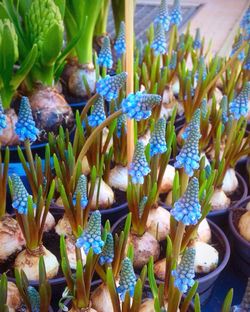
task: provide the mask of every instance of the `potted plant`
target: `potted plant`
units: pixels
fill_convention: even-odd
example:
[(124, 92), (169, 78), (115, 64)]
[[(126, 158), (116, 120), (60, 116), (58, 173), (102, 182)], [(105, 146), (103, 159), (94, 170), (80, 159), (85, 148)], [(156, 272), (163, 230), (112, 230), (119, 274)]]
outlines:
[(1, 296), (0, 301), (1, 299), (0, 306), (0, 311), (3, 312), (7, 311), (8, 312), (16, 311), (21, 305), (21, 298), (18, 289), (14, 283), (10, 282), (7, 281), (7, 277), (6, 274), (2, 274), (0, 280), (0, 290)]

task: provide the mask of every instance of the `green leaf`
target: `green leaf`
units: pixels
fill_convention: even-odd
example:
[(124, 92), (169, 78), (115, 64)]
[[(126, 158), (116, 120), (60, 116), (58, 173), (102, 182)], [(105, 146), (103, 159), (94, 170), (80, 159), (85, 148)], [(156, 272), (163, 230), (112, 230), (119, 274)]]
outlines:
[(188, 310), (188, 308), (192, 300), (192, 299), (196, 292), (198, 287), (198, 283), (197, 280), (189, 291), (183, 302), (181, 306), (181, 308), (180, 312), (187, 312)]
[(200, 294), (196, 293), (194, 303), (195, 312), (201, 312), (200, 301), (199, 295)]
[(120, 307), (120, 301), (117, 292), (114, 277), (113, 273), (111, 268), (109, 267), (107, 270), (106, 276), (107, 284), (111, 299), (113, 307), (114, 312), (121, 312)]
[(221, 311), (224, 312), (230, 312), (233, 298), (233, 289), (231, 288), (227, 294), (223, 304), (222, 309)]
[(54, 0), (54, 2), (58, 7), (60, 11), (62, 18), (64, 18), (65, 13), (66, 1), (67, 0)]

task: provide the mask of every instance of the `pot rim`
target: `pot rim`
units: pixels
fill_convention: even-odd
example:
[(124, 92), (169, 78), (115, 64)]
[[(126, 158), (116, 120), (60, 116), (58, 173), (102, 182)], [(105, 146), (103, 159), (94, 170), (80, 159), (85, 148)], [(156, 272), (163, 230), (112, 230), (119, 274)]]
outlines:
[[(25, 146), (22, 144), (18, 144), (18, 145), (2, 146), (1, 148), (4, 152), (8, 146), (10, 152), (17, 152), (17, 148), (20, 147), (20, 148), (23, 152), (25, 150)], [(30, 145), (31, 149), (40, 148), (41, 148), (45, 147), (48, 143), (48, 141), (41, 142), (37, 141), (36, 141)]]
[[(250, 249), (250, 242), (249, 242), (239, 234), (239, 233), (234, 225), (233, 221), (233, 217), (235, 210), (231, 210), (229, 213), (228, 222), (229, 220), (229, 227), (233, 235), (246, 246), (246, 248)], [(248, 196), (237, 203), (234, 208), (241, 208), (238, 206), (247, 204), (250, 200), (250, 196)]]

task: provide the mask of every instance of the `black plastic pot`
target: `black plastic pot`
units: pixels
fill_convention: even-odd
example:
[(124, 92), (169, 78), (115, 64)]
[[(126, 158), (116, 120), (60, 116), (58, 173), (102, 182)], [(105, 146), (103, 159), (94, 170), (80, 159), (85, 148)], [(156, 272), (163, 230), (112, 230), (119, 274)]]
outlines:
[[(200, 297), (200, 301), (203, 306), (207, 302), (211, 295), (216, 281), (220, 274), (226, 266), (229, 260), (230, 256), (230, 246), (228, 241), (225, 235), (221, 229), (214, 223), (212, 221), (208, 220), (211, 229), (212, 235), (212, 245), (218, 250), (219, 254), (219, 264), (217, 268), (213, 271), (205, 275), (197, 274), (196, 278), (199, 283), (198, 290)], [(120, 233), (123, 229), (125, 224), (126, 216), (124, 216), (113, 225), (112, 230), (111, 228), (112, 233)], [(161, 248), (162, 257), (165, 257), (165, 252), (164, 248)], [(162, 281), (158, 279), (158, 283), (162, 283)]]
[(248, 172), (247, 167), (250, 163), (250, 157), (244, 157), (240, 159), (236, 164), (235, 170), (243, 177), (248, 187), (248, 195), (250, 195), (250, 172)]
[(233, 250), (232, 257), (233, 263), (236, 269), (246, 276), (250, 277), (250, 243), (240, 235), (238, 228), (239, 219), (246, 211), (245, 207), (250, 200), (250, 196), (237, 203), (236, 207), (230, 211), (229, 216), (229, 224), (230, 236)]
[[(60, 264), (61, 260), (60, 255), (60, 236), (57, 235), (54, 230), (48, 233), (44, 233), (43, 242), (45, 247), (49, 250), (57, 257), (59, 264)], [(64, 290), (66, 286), (66, 281), (61, 270), (61, 267), (59, 266), (59, 271), (56, 277), (52, 279), (49, 280), (52, 290), (52, 298), (58, 301), (61, 297), (62, 293)], [(9, 258), (9, 263), (0, 265), (0, 274), (6, 272), (8, 280), (15, 283), (15, 279), (14, 275), (13, 270), (12, 270), (15, 258), (15, 254), (14, 256)], [(63, 215), (59, 212), (54, 212), (53, 215), (55, 217), (56, 223), (62, 216)], [(29, 281), (29, 284), (34, 287), (38, 288), (40, 282), (36, 281)]]

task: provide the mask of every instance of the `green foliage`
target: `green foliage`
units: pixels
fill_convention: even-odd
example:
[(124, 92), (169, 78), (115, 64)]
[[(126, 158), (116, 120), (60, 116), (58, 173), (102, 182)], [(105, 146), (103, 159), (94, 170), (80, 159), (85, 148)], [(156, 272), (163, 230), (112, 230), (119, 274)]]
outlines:
[(0, 218), (5, 215), (6, 209), (6, 200), (7, 188), (8, 170), (9, 166), (9, 162), (10, 154), (8, 146), (5, 150), (5, 155), (3, 160), (2, 157), (2, 153), (3, 155), (1, 148), (0, 149)]
[(0, 300), (0, 312), (9, 312), (9, 309), (6, 303), (7, 301), (7, 293), (8, 289), (7, 282), (7, 277), (5, 273), (1, 275), (0, 280), (0, 295), (1, 293)]

